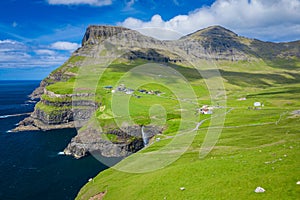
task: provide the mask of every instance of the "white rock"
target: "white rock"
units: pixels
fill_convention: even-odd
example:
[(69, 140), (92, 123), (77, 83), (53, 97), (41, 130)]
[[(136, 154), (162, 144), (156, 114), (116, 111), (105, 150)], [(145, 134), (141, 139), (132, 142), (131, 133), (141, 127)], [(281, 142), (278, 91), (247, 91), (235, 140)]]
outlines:
[(298, 182), (295, 184), (300, 185), (300, 181), (296, 181)]
[(182, 191), (185, 190), (185, 187), (180, 187), (181, 192)]
[(255, 193), (261, 193), (265, 192), (265, 189), (261, 187), (257, 187), (255, 190)]

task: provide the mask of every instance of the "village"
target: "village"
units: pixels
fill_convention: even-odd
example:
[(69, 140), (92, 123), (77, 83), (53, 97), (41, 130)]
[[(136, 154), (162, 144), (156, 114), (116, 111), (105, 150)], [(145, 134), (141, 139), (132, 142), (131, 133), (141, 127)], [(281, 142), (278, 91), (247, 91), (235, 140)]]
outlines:
[[(125, 84), (120, 84), (119, 86), (114, 89), (114, 87), (109, 85), (110, 86), (104, 86), (103, 88), (107, 90), (110, 90), (112, 94), (113, 93), (117, 93), (117, 92), (135, 96), (137, 98), (141, 98), (141, 96), (140, 95), (136, 95), (134, 94), (135, 90), (127, 87), (126, 88)], [(161, 91), (155, 90), (149, 90), (149, 91), (145, 89), (141, 89), (137, 90), (137, 91), (142, 94), (153, 95), (161, 96), (163, 93)]]
[[(121, 84), (114, 89), (114, 87), (110, 85), (102, 87), (105, 89), (111, 91), (111, 93), (123, 93), (123, 94), (135, 96), (136, 98), (140, 98), (143, 96), (137, 95), (135, 94), (135, 90), (127, 87), (126, 86), (125, 84)], [(213, 110), (217, 108), (216, 106), (203, 105), (201, 108), (197, 108), (195, 114), (197, 115), (201, 114), (208, 115), (213, 114)], [(158, 90), (153, 90), (139, 89), (137, 90), (140, 94), (151, 95), (155, 95), (161, 97), (159, 96), (165, 94)]]
[[(127, 87), (126, 88), (125, 84), (120, 84), (119, 86), (114, 89), (114, 87), (110, 85), (102, 87), (105, 89), (111, 91), (111, 93), (118, 93), (116, 92), (122, 93), (127, 95), (131, 95), (136, 97), (137, 98), (141, 98), (142, 96), (134, 94), (135, 90)], [(195, 114), (197, 115), (201, 114), (205, 115), (209, 115), (213, 114), (213, 110), (219, 108), (219, 106), (216, 106), (204, 105), (200, 108), (197, 108)], [(141, 94), (149, 95), (153, 95), (160, 96), (165, 94), (158, 90), (154, 90), (138, 89), (137, 91)], [(264, 106), (264, 104), (260, 102), (255, 102), (254, 101), (253, 106), (248, 106), (248, 109), (251, 110), (261, 110)], [(245, 97), (243, 97), (236, 100), (240, 101), (245, 101), (248, 99)]]

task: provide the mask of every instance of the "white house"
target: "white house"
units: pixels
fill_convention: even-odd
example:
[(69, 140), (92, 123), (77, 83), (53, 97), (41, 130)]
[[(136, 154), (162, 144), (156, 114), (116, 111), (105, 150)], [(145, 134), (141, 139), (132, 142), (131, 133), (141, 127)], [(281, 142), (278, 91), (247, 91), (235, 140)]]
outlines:
[(261, 103), (259, 102), (255, 102), (254, 105), (254, 107), (260, 107), (261, 105)]
[(200, 113), (203, 114), (213, 114), (213, 107), (209, 107), (208, 105), (203, 105), (202, 108), (199, 109)]

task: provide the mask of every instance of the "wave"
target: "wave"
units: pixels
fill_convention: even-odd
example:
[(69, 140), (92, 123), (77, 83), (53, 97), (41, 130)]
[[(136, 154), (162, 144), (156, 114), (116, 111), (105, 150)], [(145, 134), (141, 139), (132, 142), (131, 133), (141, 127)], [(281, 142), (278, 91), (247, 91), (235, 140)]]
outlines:
[(34, 100), (33, 100), (27, 100), (26, 103), (29, 104), (34, 104), (38, 102)]
[(57, 155), (65, 155), (65, 153), (63, 152), (58, 152)]
[(1, 115), (0, 118), (1, 119), (12, 117), (21, 116), (25, 115), (29, 115), (31, 113), (19, 113), (21, 114), (17, 114), (5, 115)]

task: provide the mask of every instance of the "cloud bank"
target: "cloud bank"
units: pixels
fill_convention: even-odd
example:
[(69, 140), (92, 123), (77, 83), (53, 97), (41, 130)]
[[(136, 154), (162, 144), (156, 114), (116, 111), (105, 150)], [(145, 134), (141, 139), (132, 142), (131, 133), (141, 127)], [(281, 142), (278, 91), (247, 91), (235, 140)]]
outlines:
[(51, 5), (82, 5), (99, 6), (105, 6), (110, 5), (112, 4), (112, 0), (47, 0), (47, 2)]
[[(144, 34), (161, 39), (177, 39), (179, 34), (184, 35), (212, 25), (220, 25), (230, 29), (241, 35), (249, 37), (272, 41), (284, 41), (300, 39), (300, 0), (270, 0), (266, 1), (262, 0), (216, 0), (212, 5), (199, 8), (185, 15), (178, 15), (167, 21), (163, 20), (160, 15), (154, 15), (150, 21), (144, 21), (134, 18), (128, 18), (124, 21), (118, 24), (130, 28), (138, 30)], [(163, 36), (156, 31), (149, 29), (155, 27), (153, 28), (173, 30), (174, 31), (169, 31)]]
[(0, 68), (22, 68), (45, 67), (51, 67), (60, 65), (68, 59), (70, 55), (70, 51), (77, 49), (80, 45), (76, 43), (65, 42), (61, 41), (60, 42), (56, 42), (48, 46), (36, 46), (30, 45), (20, 42), (13, 40), (0, 40)]

